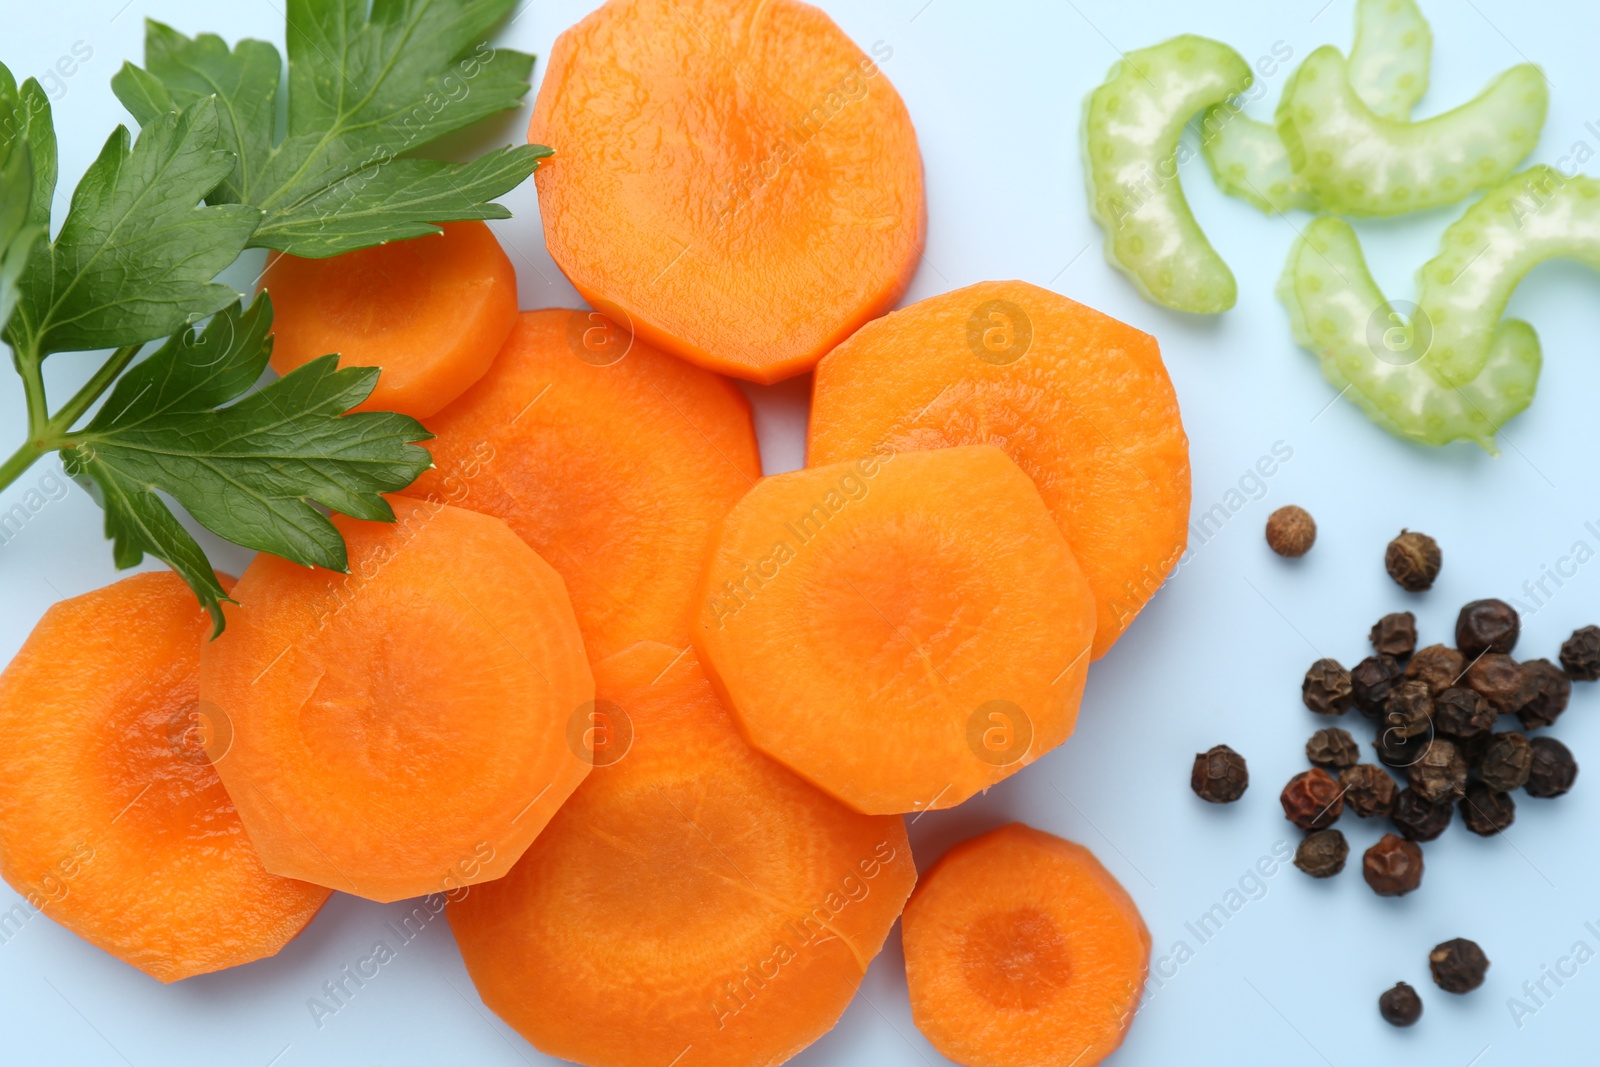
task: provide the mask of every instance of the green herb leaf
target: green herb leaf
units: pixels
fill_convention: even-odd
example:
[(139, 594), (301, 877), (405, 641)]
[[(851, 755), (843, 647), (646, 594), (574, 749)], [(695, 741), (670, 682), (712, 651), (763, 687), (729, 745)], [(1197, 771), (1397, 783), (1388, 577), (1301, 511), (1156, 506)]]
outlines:
[(381, 494), (403, 489), (431, 464), (427, 451), (415, 444), (432, 436), (415, 419), (392, 413), (345, 413), (368, 397), (379, 371), (369, 367), (337, 368), (337, 356), (324, 356), (253, 393), (248, 392), (267, 365), (271, 350), (269, 298), (264, 293), (247, 309), (229, 307), (202, 330), (183, 331), (121, 377), (101, 410), (83, 430), (70, 435), (62, 457), (69, 475), (93, 482), (107, 511), (107, 534), (116, 539), (118, 565), (132, 565), (145, 551), (167, 561), (191, 583), (221, 630), (220, 592), (200, 551), (154, 491), (167, 492), (208, 529), (232, 541), (298, 562), (342, 571), (348, 567), (344, 540), (315, 503), (360, 519), (393, 521), (393, 512)]
[(33, 156), (27, 137), (28, 125), (22, 97), (10, 71), (0, 63), (0, 330), (6, 325), (20, 295), (19, 280), (34, 246), (46, 228), (32, 220), (35, 179)]
[(262, 208), (265, 215), (252, 243), (306, 257), (321, 257), (436, 231), (442, 221), (507, 217), (492, 201), (522, 182), (550, 152), (541, 146), (516, 146), (467, 165), (400, 156), (492, 114), (516, 107), (528, 89), (533, 56), (488, 46), (484, 37), (516, 0), (377, 0), (369, 16), (367, 0), (288, 0), (288, 127), (280, 143), (270, 140), (281, 66), (275, 48), (261, 41), (242, 41), (231, 51), (213, 34), (191, 39), (159, 23), (148, 23), (145, 71), (127, 64), (112, 82), (119, 98), (141, 122), (214, 93), (219, 101), (223, 143), (235, 151), (238, 164), (211, 202), (236, 201)]
[[(257, 225), (259, 212), (239, 205), (196, 206), (232, 170), (232, 154), (217, 148), (218, 127), (215, 103), (209, 98), (151, 121), (130, 149), (128, 130), (118, 126), (76, 188), (68, 214), (55, 241), (36, 250), (22, 275), (20, 298), (5, 335), (21, 359), (35, 361), (55, 352), (119, 347), (159, 338), (230, 304), (238, 296), (231, 288), (210, 280), (237, 258)], [(52, 134), (46, 160), (35, 159), (34, 221), (54, 188), (55, 156)], [(35, 153), (42, 147), (30, 137)]]

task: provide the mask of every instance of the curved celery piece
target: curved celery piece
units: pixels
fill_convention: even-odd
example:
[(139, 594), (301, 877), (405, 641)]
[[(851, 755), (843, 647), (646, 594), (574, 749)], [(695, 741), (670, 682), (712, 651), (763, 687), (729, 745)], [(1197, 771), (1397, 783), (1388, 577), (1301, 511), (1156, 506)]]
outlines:
[[(1358, 0), (1355, 17), (1355, 37), (1349, 60), (1351, 87), (1372, 112), (1382, 118), (1404, 121), (1428, 86), (1432, 46), (1432, 33), (1414, 0)], [(1295, 174), (1275, 125), (1242, 115), (1239, 102), (1231, 101), (1210, 108), (1202, 124), (1202, 150), (1217, 184), (1224, 193), (1247, 201), (1266, 213), (1282, 213), (1291, 209), (1317, 211), (1318, 200), (1305, 181)]]
[(1347, 215), (1385, 216), (1421, 210), (1459, 201), (1475, 190), (1502, 183), (1537, 142), (1547, 111), (1548, 89), (1538, 66), (1521, 64), (1502, 73), (1478, 97), (1445, 114), (1417, 122), (1382, 119), (1361, 101), (1351, 86), (1347, 61), (1336, 49), (1326, 45), (1310, 54), (1287, 84), (1276, 114), (1277, 128), (1295, 173), (1305, 181), (1325, 209)]
[(1500, 318), (1514, 290), (1531, 268), (1549, 259), (1566, 258), (1600, 271), (1600, 180), (1584, 176), (1567, 177), (1550, 167), (1540, 164), (1487, 193), (1443, 233), (1440, 253), (1419, 271), (1418, 306), (1432, 319), (1433, 343), (1424, 362), (1440, 380), (1449, 383), (1475, 380), (1492, 357), (1488, 343), (1488, 328)]
[(1496, 455), (1495, 434), (1504, 423), (1527, 407), (1533, 397), (1542, 363), (1539, 341), (1531, 327), (1519, 320), (1503, 320), (1494, 328), (1485, 364), (1478, 375), (1460, 388), (1440, 384), (1412, 348), (1427, 345), (1426, 320), (1420, 313), (1408, 320), (1388, 301), (1372, 279), (1354, 231), (1342, 220), (1325, 216), (1312, 221), (1293, 245), (1277, 291), (1288, 312), (1296, 342), (1318, 356), (1325, 378), (1392, 434), (1434, 447), (1464, 438)]
[(1246, 89), (1253, 79), (1248, 65), (1231, 47), (1203, 37), (1187, 35), (1129, 53), (1111, 68), (1106, 81), (1085, 98), (1083, 123), (1084, 157), (1092, 215), (1106, 231), (1105, 255), (1112, 265), (1125, 273), (1148, 299), (1168, 307), (1194, 313), (1218, 313), (1232, 307), (1236, 299), (1236, 280), (1193, 218), (1178, 181), (1180, 133), (1190, 116)]

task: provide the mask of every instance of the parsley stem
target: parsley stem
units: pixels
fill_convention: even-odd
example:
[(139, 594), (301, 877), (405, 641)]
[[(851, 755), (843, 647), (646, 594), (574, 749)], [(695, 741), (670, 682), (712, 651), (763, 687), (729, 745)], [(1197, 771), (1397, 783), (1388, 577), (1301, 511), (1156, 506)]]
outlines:
[(0, 467), (0, 490), (13, 482), (35, 462), (50, 450), (31, 438), (17, 449)]
[(24, 357), (17, 361), (27, 396), (29, 432), (28, 438), (0, 467), (0, 490), (9, 485), (44, 455), (63, 446), (73, 425), (122, 373), (141, 350), (142, 345), (130, 345), (117, 349), (84, 385), (53, 416), (49, 415), (38, 361)]
[(122, 373), (141, 350), (142, 345), (134, 344), (117, 349), (84, 385), (51, 417), (48, 428), (52, 436), (57, 438), (71, 430), (73, 425)]

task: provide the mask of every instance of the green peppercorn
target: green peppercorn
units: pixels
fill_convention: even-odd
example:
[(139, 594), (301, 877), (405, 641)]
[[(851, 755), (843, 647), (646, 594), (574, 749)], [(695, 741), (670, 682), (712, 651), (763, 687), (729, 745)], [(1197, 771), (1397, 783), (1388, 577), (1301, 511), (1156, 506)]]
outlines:
[(1482, 985), (1490, 963), (1480, 946), (1468, 939), (1456, 938), (1437, 945), (1429, 954), (1429, 966), (1435, 982), (1441, 989), (1457, 994), (1464, 994)]
[(1380, 1014), (1385, 1021), (1396, 1027), (1409, 1027), (1418, 1021), (1423, 1010), (1421, 998), (1413, 987), (1402, 981), (1383, 993), (1379, 999)]

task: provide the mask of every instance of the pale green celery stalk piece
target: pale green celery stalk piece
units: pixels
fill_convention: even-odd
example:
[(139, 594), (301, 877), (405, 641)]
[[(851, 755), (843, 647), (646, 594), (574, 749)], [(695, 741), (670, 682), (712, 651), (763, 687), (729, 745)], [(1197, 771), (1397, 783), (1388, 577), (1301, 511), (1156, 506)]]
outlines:
[[(1432, 33), (1414, 0), (1358, 0), (1355, 17), (1355, 37), (1349, 60), (1350, 83), (1357, 96), (1379, 117), (1404, 121), (1428, 86), (1432, 46)], [(1217, 184), (1224, 193), (1245, 200), (1269, 215), (1292, 209), (1315, 211), (1320, 205), (1305, 181), (1295, 174), (1274, 124), (1243, 116), (1239, 100), (1213, 106), (1202, 121), (1202, 150)]]
[(1429, 343), (1428, 319), (1420, 313), (1407, 320), (1384, 296), (1369, 273), (1358, 239), (1348, 223), (1328, 216), (1313, 220), (1293, 245), (1277, 293), (1288, 311), (1295, 341), (1318, 357), (1325, 379), (1348, 395), (1370, 418), (1401, 438), (1436, 446), (1464, 438), (1497, 455), (1495, 432), (1532, 401), (1541, 367), (1541, 348), (1533, 329), (1519, 320), (1503, 320), (1494, 327), (1481, 373), (1460, 388), (1439, 383), (1422, 363)]
[(1500, 318), (1514, 290), (1531, 268), (1547, 260), (1564, 257), (1600, 271), (1600, 180), (1585, 176), (1567, 177), (1550, 166), (1535, 166), (1489, 192), (1443, 233), (1440, 254), (1420, 269), (1418, 305), (1431, 320), (1434, 341), (1424, 363), (1443, 383), (1474, 381), (1492, 357), (1488, 344), (1488, 329)]
[(1293, 168), (1328, 211), (1357, 216), (1396, 215), (1457, 202), (1474, 191), (1501, 183), (1536, 144), (1546, 115), (1549, 94), (1541, 71), (1532, 64), (1517, 65), (1501, 74), (1478, 97), (1445, 114), (1417, 122), (1395, 121), (1378, 117), (1351, 88), (1348, 64), (1336, 48), (1325, 46), (1314, 51), (1290, 79), (1276, 113), (1276, 124)]
[(1230, 270), (1209, 243), (1193, 216), (1178, 181), (1180, 135), (1190, 116), (1248, 88), (1253, 76), (1244, 59), (1227, 45), (1202, 37), (1185, 35), (1128, 54), (1110, 69), (1106, 82), (1086, 96), (1083, 120), (1084, 158), (1092, 214), (1106, 231), (1106, 256), (1149, 300), (1177, 310), (1205, 314), (1223, 312), (1236, 303), (1236, 283)]

